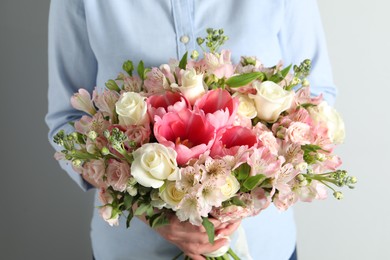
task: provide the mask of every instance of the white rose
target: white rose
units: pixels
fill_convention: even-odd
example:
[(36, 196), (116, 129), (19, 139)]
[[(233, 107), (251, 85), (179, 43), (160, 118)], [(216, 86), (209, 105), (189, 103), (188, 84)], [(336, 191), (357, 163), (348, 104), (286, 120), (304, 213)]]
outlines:
[(231, 174), (226, 178), (226, 182), (221, 188), (221, 192), (226, 199), (228, 199), (234, 196), (240, 188), (240, 184), (236, 178), (232, 175)]
[(191, 104), (194, 104), (197, 99), (204, 95), (206, 91), (205, 89), (205, 85), (203, 81), (203, 74), (196, 74), (196, 72), (194, 68), (191, 69), (183, 71), (182, 69), (181, 74), (181, 78), (182, 84), (183, 85), (175, 87), (179, 89), (179, 90), (184, 96)]
[(239, 101), (239, 105), (238, 107), (237, 114), (246, 118), (252, 119), (257, 116), (257, 113), (254, 101), (246, 95), (237, 92), (233, 94), (233, 97), (238, 97)]
[(258, 91), (256, 95), (249, 94), (250, 98), (254, 99), (257, 111), (257, 117), (262, 120), (269, 122), (275, 122), (278, 118), (281, 113), (289, 108), (290, 108), (294, 96), (294, 92), (284, 90), (282, 87), (275, 83), (270, 81), (266, 81), (261, 83), (257, 81), (253, 83), (254, 88)]
[(147, 115), (147, 105), (144, 97), (142, 97), (139, 93), (131, 92), (124, 92), (114, 106), (116, 106), (116, 111), (119, 116), (119, 123), (123, 125), (143, 125), (148, 123), (149, 119)]
[(177, 189), (176, 186), (176, 182), (167, 182), (167, 184), (165, 188), (160, 194), (161, 199), (174, 209), (181, 201), (185, 194), (184, 192)]
[(133, 152), (133, 156), (134, 160), (131, 166), (131, 175), (135, 178), (137, 182), (145, 187), (149, 187), (158, 188), (163, 185), (165, 180), (172, 180), (170, 181), (178, 180), (179, 176), (179, 169), (177, 165), (176, 159), (177, 153), (171, 148), (169, 148), (157, 143), (147, 143), (140, 147), (140, 148)]
[(332, 107), (328, 105), (326, 101), (322, 101), (318, 106), (314, 107), (310, 107), (308, 110), (310, 114), (315, 121), (319, 123), (325, 123), (328, 129), (328, 135), (331, 141), (336, 144), (339, 144), (343, 142), (345, 138), (345, 126), (343, 121), (339, 113)]

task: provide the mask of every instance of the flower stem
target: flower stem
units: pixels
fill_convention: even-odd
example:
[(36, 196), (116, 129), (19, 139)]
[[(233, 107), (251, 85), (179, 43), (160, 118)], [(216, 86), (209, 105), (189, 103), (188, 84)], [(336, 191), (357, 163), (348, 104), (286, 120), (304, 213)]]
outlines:
[(240, 260), (240, 258), (235, 254), (231, 248), (230, 247), (227, 253), (231, 256), (233, 256), (231, 257), (235, 260)]
[(180, 252), (179, 254), (175, 256), (172, 260), (176, 260), (179, 259), (180, 256), (183, 255), (183, 252)]

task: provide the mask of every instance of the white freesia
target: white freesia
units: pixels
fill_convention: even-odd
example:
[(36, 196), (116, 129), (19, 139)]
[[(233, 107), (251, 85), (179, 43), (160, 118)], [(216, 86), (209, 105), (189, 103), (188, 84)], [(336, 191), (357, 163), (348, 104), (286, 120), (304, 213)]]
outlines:
[(147, 143), (140, 147), (140, 148), (133, 152), (133, 156), (134, 160), (131, 166), (131, 175), (135, 178), (137, 182), (143, 186), (148, 187), (158, 188), (162, 186), (166, 180), (174, 181), (179, 179), (179, 169), (177, 165), (176, 159), (177, 153), (172, 148), (166, 147), (160, 144), (156, 143)]
[(233, 94), (233, 97), (238, 97), (239, 101), (239, 105), (238, 107), (237, 114), (246, 118), (252, 119), (257, 116), (257, 113), (254, 101), (252, 100), (254, 99), (249, 98), (248, 95), (242, 94), (238, 92), (237, 92)]
[(322, 101), (319, 105), (314, 107), (310, 107), (308, 110), (310, 114), (316, 122), (327, 124), (326, 125), (328, 129), (328, 135), (332, 142), (336, 144), (339, 144), (343, 142), (345, 138), (345, 126), (343, 121), (339, 113), (325, 101)]
[(257, 95), (249, 94), (249, 97), (253, 99), (255, 103), (257, 111), (257, 117), (262, 120), (269, 122), (275, 122), (278, 118), (281, 113), (291, 107), (294, 95), (294, 92), (285, 90), (277, 84), (271, 81), (259, 82), (257, 81), (253, 83), (253, 87), (257, 90)]
[(124, 92), (114, 106), (116, 106), (116, 112), (118, 115), (120, 125), (143, 125), (148, 123), (149, 119), (147, 113), (147, 105), (144, 97), (138, 93), (132, 92)]
[(160, 194), (161, 199), (174, 209), (180, 203), (183, 198), (185, 194), (183, 191), (177, 189), (176, 186), (176, 182), (172, 182), (168, 181), (165, 188)]
[(226, 199), (228, 199), (234, 196), (240, 188), (240, 184), (236, 178), (231, 174), (228, 174), (230, 175), (226, 178), (226, 182), (221, 188), (221, 192)]
[(203, 74), (197, 74), (194, 68), (192, 68), (188, 70), (182, 70), (181, 73), (181, 79), (182, 83), (181, 86), (176, 86), (173, 88), (177, 88), (191, 104), (194, 104), (197, 99), (198, 99), (206, 93), (205, 85), (203, 81)]

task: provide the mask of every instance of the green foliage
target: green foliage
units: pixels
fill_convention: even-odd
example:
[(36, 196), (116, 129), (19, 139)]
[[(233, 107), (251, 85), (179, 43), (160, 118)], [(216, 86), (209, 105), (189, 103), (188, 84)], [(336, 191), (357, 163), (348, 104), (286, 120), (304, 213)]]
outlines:
[(266, 77), (266, 75), (262, 72), (250, 72), (252, 73), (247, 73), (234, 76), (233, 76), (226, 80), (226, 84), (232, 88), (235, 88), (244, 86), (249, 84), (255, 80), (258, 80), (263, 81)]
[(266, 176), (262, 174), (258, 174), (258, 175), (248, 177), (244, 182), (243, 185), (243, 187), (249, 191), (253, 190), (254, 188), (259, 186), (266, 178)]
[(186, 69), (188, 54), (188, 52), (186, 52), (183, 56), (179, 63), (179, 68), (184, 70)]
[(208, 236), (209, 242), (210, 244), (214, 244), (215, 234), (215, 228), (212, 222), (211, 223), (207, 217), (203, 217), (202, 220), (203, 218), (202, 224), (206, 230), (206, 232)]

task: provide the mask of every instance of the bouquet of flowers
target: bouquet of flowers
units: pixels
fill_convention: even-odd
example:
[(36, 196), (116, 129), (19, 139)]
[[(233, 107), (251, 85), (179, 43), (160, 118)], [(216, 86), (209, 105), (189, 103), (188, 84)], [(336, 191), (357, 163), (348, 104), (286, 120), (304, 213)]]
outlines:
[[(234, 221), (258, 214), (272, 203), (280, 210), (285, 210), (298, 201), (310, 202), (315, 199), (325, 199), (329, 188), (337, 199), (342, 199), (342, 193), (335, 190), (334, 186), (348, 186), (352, 189), (357, 180), (339, 168), (342, 160), (333, 153), (336, 145), (342, 142), (344, 137), (344, 124), (338, 113), (323, 100), (322, 96), (311, 97), (308, 76), (310, 69), (310, 60), (305, 60), (300, 64), (283, 68), (282, 64), (266, 68), (257, 58), (243, 56), (238, 64), (232, 64), (229, 50), (217, 50), (227, 39), (222, 30), (207, 29), (207, 37), (196, 39), (204, 52), (202, 57), (195, 51), (188, 57), (187, 52), (180, 61), (172, 60), (158, 67), (146, 68), (141, 60), (136, 69), (131, 61), (123, 63), (123, 71), (115, 80), (108, 80), (105, 91), (94, 90), (92, 95), (82, 88), (71, 99), (72, 107), (88, 113), (73, 123), (74, 133), (66, 133), (61, 129), (53, 140), (64, 148), (56, 154), (56, 159), (70, 161), (76, 171), (99, 186), (102, 205), (100, 209), (101, 216), (111, 225), (118, 225), (118, 218), (123, 215), (127, 218), (127, 227), (134, 215), (145, 215), (152, 228), (167, 224), (169, 214), (175, 214), (180, 221), (188, 221), (194, 225), (203, 225), (208, 233), (210, 242), (214, 243), (214, 228), (208, 218), (212, 217), (224, 222)], [(229, 255), (236, 259), (234, 252), (226, 250), (218, 255), (207, 256), (207, 259), (225, 259)]]

